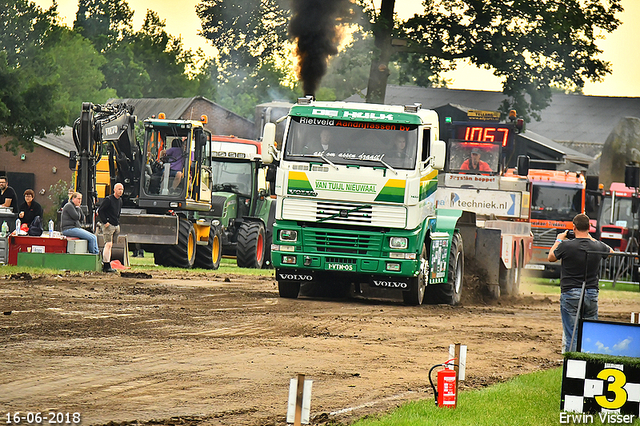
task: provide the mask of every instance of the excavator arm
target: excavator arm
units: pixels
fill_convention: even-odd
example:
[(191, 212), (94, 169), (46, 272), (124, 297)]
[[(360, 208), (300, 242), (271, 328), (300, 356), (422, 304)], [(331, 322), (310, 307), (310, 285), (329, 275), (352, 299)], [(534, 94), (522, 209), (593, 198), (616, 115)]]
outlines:
[(73, 138), (78, 152), (70, 151), (70, 169), (77, 169), (76, 190), (84, 195), (81, 207), (87, 218), (92, 218), (96, 207), (97, 198), (96, 179), (96, 165), (101, 159), (105, 145), (108, 155), (111, 189), (116, 182), (121, 182), (125, 187), (124, 202), (138, 196), (141, 165), (140, 148), (135, 138), (135, 124), (137, 119), (133, 112), (133, 107), (125, 104), (103, 105), (95, 105), (91, 103), (83, 103), (81, 115), (75, 122), (73, 128)]

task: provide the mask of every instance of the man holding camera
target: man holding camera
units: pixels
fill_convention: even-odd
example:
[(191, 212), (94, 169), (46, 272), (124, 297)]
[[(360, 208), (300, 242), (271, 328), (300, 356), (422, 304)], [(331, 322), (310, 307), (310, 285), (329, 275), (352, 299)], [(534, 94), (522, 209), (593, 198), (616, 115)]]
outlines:
[(600, 261), (607, 255), (595, 254), (589, 254), (587, 259), (587, 252), (595, 251), (612, 253), (614, 251), (607, 245), (591, 237), (589, 233), (589, 217), (584, 214), (577, 214), (573, 220), (573, 231), (568, 230), (558, 235), (556, 240), (549, 252), (548, 259), (551, 263), (562, 259), (560, 283), (561, 287), (560, 305), (563, 328), (563, 353), (571, 350), (571, 345), (574, 338), (573, 331), (581, 295), (583, 282), (586, 281), (581, 318), (586, 319), (598, 319), (598, 294)]

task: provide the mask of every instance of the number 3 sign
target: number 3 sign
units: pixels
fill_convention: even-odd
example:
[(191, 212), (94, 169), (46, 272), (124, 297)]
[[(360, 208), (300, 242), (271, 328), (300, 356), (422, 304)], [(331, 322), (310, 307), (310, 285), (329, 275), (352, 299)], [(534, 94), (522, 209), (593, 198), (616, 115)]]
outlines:
[(638, 364), (608, 363), (600, 359), (587, 360), (566, 358), (563, 371), (561, 410), (582, 413), (598, 413), (604, 410), (617, 410), (621, 414), (639, 415), (640, 406), (640, 369)]

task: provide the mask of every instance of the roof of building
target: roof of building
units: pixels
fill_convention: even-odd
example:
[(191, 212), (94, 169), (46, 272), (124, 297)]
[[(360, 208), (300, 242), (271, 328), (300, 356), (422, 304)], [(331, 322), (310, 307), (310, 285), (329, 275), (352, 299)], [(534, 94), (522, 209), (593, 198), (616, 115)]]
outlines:
[(34, 138), (35, 144), (51, 150), (67, 157), (69, 156), (69, 151), (76, 151), (77, 149), (73, 140), (72, 127), (66, 126), (62, 128), (60, 135), (48, 134), (44, 137), (38, 137)]
[(112, 104), (124, 103), (134, 107), (134, 113), (140, 121), (152, 116), (156, 116), (161, 112), (165, 113), (167, 119), (179, 119), (183, 117), (186, 119), (200, 120), (200, 116), (185, 116), (188, 111), (189, 106), (196, 100), (202, 100), (208, 102), (214, 107), (223, 110), (228, 114), (246, 120), (245, 118), (240, 116), (208, 99), (201, 96), (187, 98), (112, 98), (106, 102)]
[[(582, 166), (576, 170), (581, 170), (590, 166), (595, 161), (593, 157), (582, 153), (563, 145), (553, 141), (532, 131), (527, 130), (518, 135), (518, 136), (537, 143), (547, 148), (563, 154), (566, 161)], [(569, 167), (569, 169), (573, 169), (575, 167)]]
[[(626, 116), (640, 117), (640, 98), (573, 95), (554, 93), (550, 105), (540, 113), (542, 120), (526, 123), (526, 129), (557, 142), (591, 142), (603, 144), (620, 119)], [(497, 110), (506, 97), (502, 92), (473, 90), (466, 90), (387, 85), (385, 103), (402, 105), (417, 103), (422, 103), (423, 108), (433, 109), (448, 104), (453, 104), (479, 110)], [(359, 95), (353, 95), (346, 100), (357, 102), (363, 101)]]

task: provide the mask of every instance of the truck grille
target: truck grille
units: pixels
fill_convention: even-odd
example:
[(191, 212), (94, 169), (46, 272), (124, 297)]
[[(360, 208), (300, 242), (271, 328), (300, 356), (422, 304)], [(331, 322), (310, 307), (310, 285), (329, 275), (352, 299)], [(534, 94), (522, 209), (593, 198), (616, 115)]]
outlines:
[(309, 252), (360, 255), (368, 255), (372, 256), (378, 254), (381, 249), (382, 235), (360, 235), (318, 230), (305, 230), (304, 239), (304, 250)]
[(532, 227), (531, 229), (534, 237), (533, 241), (533, 245), (540, 247), (551, 247), (555, 242), (556, 237), (558, 233), (558, 230), (554, 228), (542, 228)]
[[(368, 205), (364, 203), (350, 203), (326, 201), (311, 199), (285, 198), (283, 202), (282, 213), (284, 219), (300, 221), (315, 222), (325, 218), (324, 223), (344, 224), (383, 227), (402, 228), (406, 227), (406, 208), (402, 206), (395, 206), (376, 204)], [(335, 215), (330, 219), (325, 219)], [(359, 207), (361, 209), (353, 210)]]

